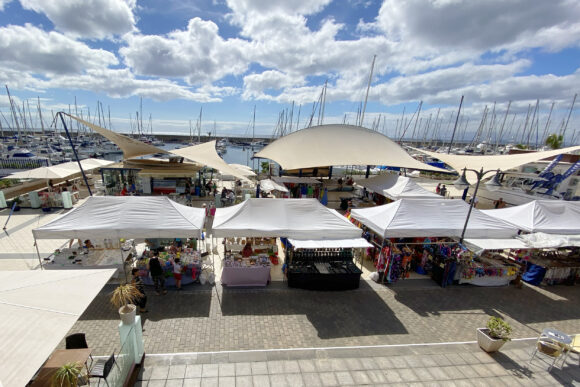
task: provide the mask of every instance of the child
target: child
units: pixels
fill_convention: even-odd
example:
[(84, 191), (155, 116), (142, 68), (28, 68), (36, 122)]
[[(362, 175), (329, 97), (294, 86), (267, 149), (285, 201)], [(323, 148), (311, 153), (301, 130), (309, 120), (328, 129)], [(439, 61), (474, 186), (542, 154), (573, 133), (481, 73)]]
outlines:
[(178, 292), (182, 290), (181, 286), (182, 274), (181, 275), (182, 266), (180, 262), (180, 258), (175, 258), (174, 260), (170, 259), (173, 265), (173, 274), (175, 281)]

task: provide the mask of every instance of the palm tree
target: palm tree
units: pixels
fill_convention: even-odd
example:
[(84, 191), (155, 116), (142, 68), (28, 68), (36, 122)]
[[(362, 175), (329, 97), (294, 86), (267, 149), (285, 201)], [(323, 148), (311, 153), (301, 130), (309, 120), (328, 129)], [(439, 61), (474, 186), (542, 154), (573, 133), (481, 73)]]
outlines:
[(545, 142), (546, 145), (553, 149), (558, 149), (562, 147), (563, 143), (563, 135), (551, 134), (550, 134), (547, 138)]

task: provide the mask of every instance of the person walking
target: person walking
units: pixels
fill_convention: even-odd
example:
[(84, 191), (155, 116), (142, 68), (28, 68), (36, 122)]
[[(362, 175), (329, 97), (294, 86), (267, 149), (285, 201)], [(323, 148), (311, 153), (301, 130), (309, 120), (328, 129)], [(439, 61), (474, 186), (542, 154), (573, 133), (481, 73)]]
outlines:
[(156, 294), (160, 295), (162, 291), (164, 295), (168, 292), (164, 287), (165, 281), (163, 269), (159, 260), (158, 252), (153, 257), (149, 259), (148, 265), (148, 269), (150, 273), (154, 283)]
[(146, 309), (147, 297), (145, 291), (145, 286), (143, 282), (138, 274), (140, 269), (133, 268), (131, 272), (132, 274), (132, 283), (137, 289), (141, 294), (141, 296), (135, 300), (135, 301), (139, 307), (140, 313), (146, 313), (149, 311)]

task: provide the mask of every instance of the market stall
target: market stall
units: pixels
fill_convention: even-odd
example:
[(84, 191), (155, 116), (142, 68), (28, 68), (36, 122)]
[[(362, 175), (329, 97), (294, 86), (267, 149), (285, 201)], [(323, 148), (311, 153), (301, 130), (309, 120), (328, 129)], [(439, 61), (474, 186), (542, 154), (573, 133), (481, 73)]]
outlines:
[[(369, 252), (382, 282), (393, 283), (400, 279), (407, 278), (410, 271), (414, 269), (417, 273), (424, 274), (430, 272), (434, 280), (444, 287), (453, 282), (461, 268), (460, 263), (472, 262), (466, 258), (466, 249), (455, 241), (461, 236), (469, 208), (467, 204), (460, 200), (422, 200), (402, 199), (386, 205), (362, 209), (353, 209), (348, 215), (354, 223), (364, 227), (366, 236), (376, 247)], [(512, 238), (517, 232), (517, 227), (482, 214), (478, 209), (473, 209), (466, 231), (466, 236), (482, 238)]]
[(428, 191), (419, 185), (411, 178), (392, 173), (386, 173), (388, 174), (378, 175), (371, 178), (357, 181), (356, 184), (364, 187), (369, 190), (385, 197), (391, 200), (397, 200), (405, 198), (410, 199), (443, 199), (443, 197), (433, 192)]
[[(200, 238), (205, 218), (205, 210), (200, 208), (194, 208), (178, 204), (163, 196), (147, 197), (136, 196), (116, 197), (104, 196), (106, 197), (89, 197), (85, 203), (41, 227), (33, 230), (34, 239), (65, 239), (94, 240), (103, 241), (103, 244), (94, 244), (95, 255), (99, 249), (118, 249), (120, 256), (119, 262), (124, 270), (134, 262), (126, 262), (126, 256), (122, 247), (118, 242), (121, 238), (168, 238), (172, 240), (177, 237), (185, 238), (189, 237)], [(148, 273), (142, 270), (142, 274), (146, 279)], [(192, 262), (196, 254), (192, 251)], [(134, 252), (133, 259), (138, 254)]]
[[(265, 238), (274, 238), (279, 237), (314, 240), (325, 240), (348, 239), (360, 237), (360, 231), (345, 218), (335, 211), (326, 208), (314, 199), (249, 199), (242, 203), (232, 207), (217, 209), (213, 225), (213, 236), (218, 237), (231, 238), (238, 237), (237, 244), (242, 245), (240, 238), (244, 238), (249, 247), (245, 253), (242, 248), (241, 257), (234, 252), (231, 246), (226, 246), (226, 259), (222, 276), (222, 283), (231, 286), (247, 286), (251, 284), (267, 285), (268, 280), (265, 276), (266, 268), (271, 260), (268, 256), (269, 252), (256, 253), (260, 250), (255, 238), (260, 242)], [(333, 273), (320, 273), (330, 275)], [(291, 262), (285, 262), (290, 266)]]

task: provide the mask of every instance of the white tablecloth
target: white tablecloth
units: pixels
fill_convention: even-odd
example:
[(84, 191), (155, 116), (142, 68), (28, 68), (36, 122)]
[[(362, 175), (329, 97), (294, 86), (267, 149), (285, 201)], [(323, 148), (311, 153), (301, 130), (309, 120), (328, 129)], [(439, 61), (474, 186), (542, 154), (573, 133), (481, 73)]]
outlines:
[(221, 283), (228, 286), (266, 286), (270, 280), (270, 270), (271, 266), (258, 266), (256, 267), (224, 267), (222, 272)]

